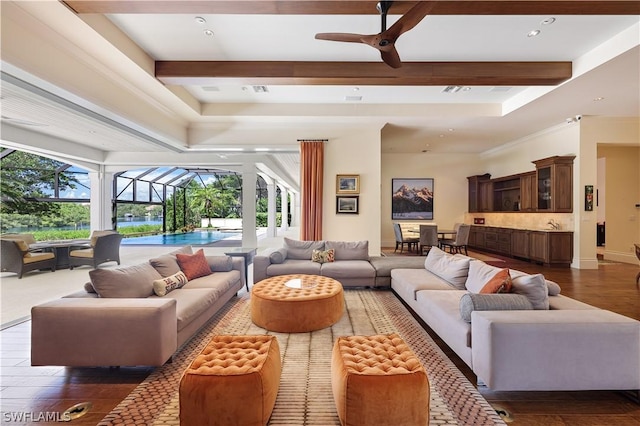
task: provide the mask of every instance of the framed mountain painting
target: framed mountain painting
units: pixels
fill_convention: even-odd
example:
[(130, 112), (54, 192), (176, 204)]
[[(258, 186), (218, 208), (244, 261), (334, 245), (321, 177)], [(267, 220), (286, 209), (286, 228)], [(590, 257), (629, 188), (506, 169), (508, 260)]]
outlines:
[(392, 220), (433, 220), (434, 216), (434, 178), (392, 178)]

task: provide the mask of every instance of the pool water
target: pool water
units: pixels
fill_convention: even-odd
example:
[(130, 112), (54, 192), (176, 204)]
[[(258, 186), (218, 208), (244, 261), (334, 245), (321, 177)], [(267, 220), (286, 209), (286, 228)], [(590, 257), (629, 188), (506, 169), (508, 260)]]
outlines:
[(236, 233), (213, 231), (194, 231), (194, 232), (174, 234), (167, 234), (125, 238), (122, 240), (122, 244), (143, 245), (208, 245), (221, 240), (231, 238), (242, 234)]

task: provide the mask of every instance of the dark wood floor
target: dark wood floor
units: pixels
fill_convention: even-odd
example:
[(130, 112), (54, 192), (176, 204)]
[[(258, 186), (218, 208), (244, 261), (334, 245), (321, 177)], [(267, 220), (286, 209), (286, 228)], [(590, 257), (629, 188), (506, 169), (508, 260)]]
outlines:
[[(95, 425), (133, 390), (154, 369), (148, 368), (88, 368), (30, 367), (30, 321), (0, 331), (0, 390), (1, 424), (58, 424), (53, 421), (14, 421), (19, 416), (43, 417), (49, 413), (59, 413), (76, 404), (90, 401), (93, 405), (86, 415), (73, 421), (77, 425)], [(492, 405), (505, 409), (513, 418), (513, 425), (576, 426), (614, 426), (640, 425), (640, 405), (619, 392), (493, 392), (480, 388), (481, 392)], [(639, 266), (627, 264), (603, 264), (596, 270), (577, 270), (566, 268), (545, 268), (541, 266), (502, 257), (505, 262), (505, 266), (527, 272), (543, 272), (546, 277), (560, 283), (563, 295), (640, 320), (640, 294), (635, 285), (635, 277)], [(440, 341), (441, 346), (474, 384), (474, 374)]]

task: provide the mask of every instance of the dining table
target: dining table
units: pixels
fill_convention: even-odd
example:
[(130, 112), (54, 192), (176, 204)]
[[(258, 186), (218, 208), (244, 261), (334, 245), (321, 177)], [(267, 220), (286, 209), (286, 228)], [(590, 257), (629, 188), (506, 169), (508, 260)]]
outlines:
[(56, 269), (64, 269), (69, 268), (70, 264), (69, 254), (72, 247), (85, 248), (91, 247), (90, 239), (74, 239), (72, 240), (55, 240), (38, 242), (29, 245), (29, 250), (36, 250), (53, 251), (56, 256)]

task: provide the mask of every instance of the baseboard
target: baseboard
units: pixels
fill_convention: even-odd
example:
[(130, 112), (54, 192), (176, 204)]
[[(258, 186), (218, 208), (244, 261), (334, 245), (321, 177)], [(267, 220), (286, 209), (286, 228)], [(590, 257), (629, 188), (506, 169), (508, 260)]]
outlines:
[(636, 257), (635, 253), (631, 252), (630, 253), (615, 251), (610, 251), (604, 250), (604, 260), (615, 261), (623, 263), (636, 264), (638, 263), (638, 259)]

